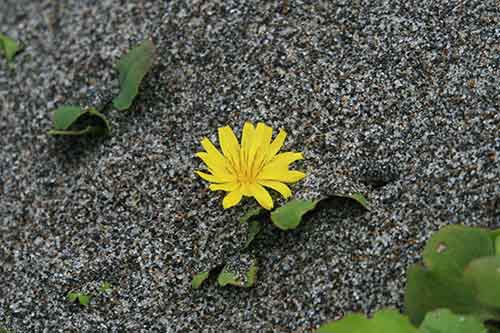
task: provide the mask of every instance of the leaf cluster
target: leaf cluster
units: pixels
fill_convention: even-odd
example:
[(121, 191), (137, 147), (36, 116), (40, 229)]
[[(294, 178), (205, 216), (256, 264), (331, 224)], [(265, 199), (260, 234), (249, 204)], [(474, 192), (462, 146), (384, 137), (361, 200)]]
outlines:
[[(243, 272), (234, 269), (234, 265), (230, 263), (225, 263), (224, 267), (218, 272), (217, 283), (221, 286), (231, 285), (241, 287), (251, 287), (255, 284), (258, 267), (256, 258), (248, 259), (248, 255), (244, 253), (250, 246), (262, 229), (262, 223), (270, 222), (277, 228), (283, 231), (293, 230), (297, 228), (303, 220), (303, 216), (316, 208), (320, 200), (293, 200), (269, 213), (268, 211), (261, 208), (255, 208), (248, 211), (240, 220), (241, 225), (247, 224), (247, 239), (241, 248), (241, 253), (236, 255), (231, 259), (241, 262), (250, 262), (250, 264), (244, 265), (238, 265), (244, 267)], [(212, 273), (217, 271), (216, 267), (209, 270), (200, 272), (195, 275), (192, 280), (192, 288), (196, 289), (200, 288), (204, 281), (207, 280)], [(370, 209), (367, 199), (360, 193), (342, 194), (334, 195), (334, 197), (341, 197), (353, 200), (366, 209)]]
[(499, 333), (499, 327), (494, 325), (500, 321), (500, 230), (491, 230), (454, 225), (450, 225), (440, 230), (431, 237), (424, 249), (422, 262), (409, 266), (405, 296), (405, 316), (394, 310), (380, 311), (370, 320), (358, 314), (351, 314), (338, 321), (331, 322), (320, 327), (317, 332), (333, 332), (337, 333), (348, 332), (362, 332), (369, 324), (372, 332), (389, 332), (442, 333), (452, 332), (457, 333)]
[[(131, 50), (118, 62), (117, 67), (119, 75), (120, 92), (112, 101), (113, 106), (119, 110), (126, 110), (130, 108), (139, 91), (140, 84), (153, 65), (156, 52), (156, 48), (151, 40), (147, 40), (142, 43)], [(76, 136), (91, 134), (97, 136), (110, 134), (111, 128), (109, 122), (103, 113), (104, 110), (99, 110), (93, 107), (63, 106), (54, 111), (53, 120), (53, 129), (47, 133), (51, 135)], [(107, 105), (101, 106), (104, 109)]]

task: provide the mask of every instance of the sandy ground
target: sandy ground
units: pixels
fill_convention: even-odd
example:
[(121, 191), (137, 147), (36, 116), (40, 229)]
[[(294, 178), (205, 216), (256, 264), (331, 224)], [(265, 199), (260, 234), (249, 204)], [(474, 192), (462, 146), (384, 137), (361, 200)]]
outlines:
[[(0, 2), (0, 31), (25, 42), (26, 50), (10, 65), (0, 58), (0, 326), (19, 332), (304, 332), (353, 310), (369, 313), (385, 306), (401, 307), (407, 266), (419, 259), (421, 249), (432, 232), (449, 223), (500, 228), (500, 110), (500, 3), (492, 0), (462, 1), (180, 1), (4, 0)], [(374, 209), (366, 212), (350, 202), (335, 199), (308, 216), (299, 229), (283, 233), (269, 225), (250, 252), (259, 261), (258, 281), (253, 289), (219, 288), (212, 278), (199, 290), (191, 290), (191, 278), (198, 272), (222, 264), (238, 251), (248, 230), (237, 219), (255, 204), (251, 199), (225, 212), (221, 206), (222, 194), (207, 192), (207, 184), (192, 173), (203, 165), (194, 156), (204, 135), (216, 141), (217, 127), (229, 124), (239, 133), (245, 121), (261, 121), (289, 132), (285, 150), (303, 151), (306, 158), (295, 166), (308, 176), (292, 188), (297, 198), (315, 198), (358, 190), (370, 200)], [(107, 112), (114, 130), (110, 139), (69, 139), (48, 137), (52, 110), (60, 105), (87, 103), (93, 94), (114, 95), (118, 85), (114, 64), (127, 50), (146, 38), (153, 38), (159, 53), (132, 110)], [(69, 302), (66, 296), (71, 289), (95, 295), (87, 308)], [(97, 291), (103, 280), (114, 286), (108, 296)]]

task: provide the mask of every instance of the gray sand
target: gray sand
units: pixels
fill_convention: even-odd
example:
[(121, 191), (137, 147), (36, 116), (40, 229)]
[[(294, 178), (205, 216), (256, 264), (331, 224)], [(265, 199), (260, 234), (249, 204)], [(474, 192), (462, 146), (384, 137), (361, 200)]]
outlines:
[[(500, 228), (500, 111), (500, 6), (498, 1), (264, 1), (180, 1), (4, 0), (0, 2), (0, 31), (22, 40), (28, 48), (10, 65), (0, 58), (0, 326), (20, 332), (134, 332), (168, 331), (303, 332), (351, 311), (372, 312), (387, 305), (401, 308), (407, 266), (418, 260), (423, 245), (433, 232), (448, 223)], [(207, 192), (207, 184), (192, 173), (203, 165), (194, 156), (204, 135), (216, 141), (216, 128), (228, 124), (239, 133), (245, 120), (266, 123), (289, 132), (285, 150), (303, 151), (307, 158), (294, 166), (307, 172), (307, 178), (292, 187), (297, 198), (315, 198), (339, 192), (361, 191), (374, 206), (369, 212), (341, 199), (330, 202), (308, 216), (299, 229), (287, 233), (268, 227), (253, 251), (260, 266), (254, 289), (219, 288), (213, 279), (194, 292), (189, 285), (195, 272), (219, 265), (232, 256), (245, 239), (246, 230), (237, 219), (255, 203), (248, 199), (234, 209), (221, 210), (222, 193)], [(107, 140), (51, 138), (45, 134), (52, 124), (50, 111), (59, 105), (85, 103), (92, 91), (110, 95), (117, 91), (117, 76), (112, 67), (129, 48), (151, 36), (160, 51), (154, 68), (145, 80), (132, 112), (108, 112), (114, 134)], [(73, 289), (96, 295), (86, 309), (69, 302), (65, 296)], [(113, 284), (113, 292), (107, 296), (97, 292), (102, 280)]]

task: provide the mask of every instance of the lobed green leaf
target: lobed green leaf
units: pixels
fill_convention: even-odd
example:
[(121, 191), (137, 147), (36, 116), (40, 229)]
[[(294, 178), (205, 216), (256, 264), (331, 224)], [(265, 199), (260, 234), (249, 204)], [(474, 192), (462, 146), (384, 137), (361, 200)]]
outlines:
[(297, 228), (301, 221), (304, 214), (314, 209), (319, 201), (307, 200), (293, 200), (280, 207), (271, 213), (271, 222), (279, 228), (283, 230), (288, 230)]

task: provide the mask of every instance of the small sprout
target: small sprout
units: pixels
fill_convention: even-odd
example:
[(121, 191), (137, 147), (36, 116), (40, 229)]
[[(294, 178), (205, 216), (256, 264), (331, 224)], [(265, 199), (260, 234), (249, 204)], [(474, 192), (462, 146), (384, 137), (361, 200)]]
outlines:
[(283, 230), (288, 230), (297, 228), (301, 221), (304, 214), (314, 209), (319, 201), (307, 200), (294, 200), (287, 203), (281, 207), (277, 209), (271, 213), (271, 222), (279, 228)]
[(73, 302), (77, 301), (83, 306), (87, 306), (90, 302), (91, 296), (88, 295), (80, 292), (69, 292), (68, 295), (68, 299)]
[(112, 289), (112, 285), (111, 284), (107, 282), (103, 282), (100, 286), (99, 289), (100, 292), (105, 294), (110, 293)]
[(141, 82), (147, 73), (152, 67), (154, 62), (154, 58), (156, 54), (156, 48), (151, 40), (147, 40), (142, 43), (131, 50), (118, 62), (117, 68), (119, 75), (120, 92), (118, 96), (114, 98), (113, 105), (119, 110), (126, 110), (131, 106), (138, 93)]
[(369, 203), (367, 199), (360, 193), (344, 194), (340, 193), (337, 193), (332, 196), (337, 197), (347, 198), (351, 199), (355, 201), (365, 208), (366, 210), (370, 210), (371, 208)]
[(77, 106), (64, 106), (54, 110), (53, 121), (53, 129), (48, 132), (49, 135), (54, 135), (77, 136), (88, 134), (99, 135), (106, 135), (110, 133), (110, 126), (106, 117), (93, 108), (83, 109)]
[(192, 284), (191, 284), (193, 289), (198, 289), (209, 276), (210, 271), (204, 271), (195, 275), (192, 280)]
[(16, 54), (20, 52), (22, 49), (22, 45), (13, 39), (1, 33), (0, 34), (0, 49), (5, 56), (8, 62), (12, 61)]

